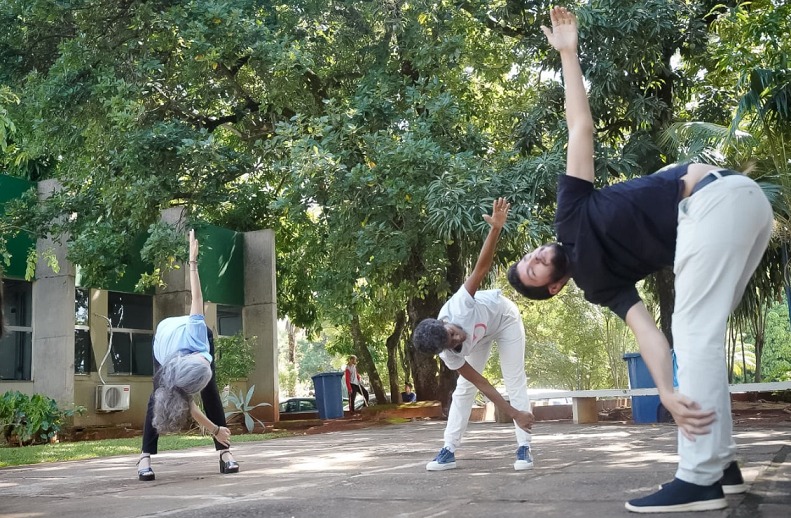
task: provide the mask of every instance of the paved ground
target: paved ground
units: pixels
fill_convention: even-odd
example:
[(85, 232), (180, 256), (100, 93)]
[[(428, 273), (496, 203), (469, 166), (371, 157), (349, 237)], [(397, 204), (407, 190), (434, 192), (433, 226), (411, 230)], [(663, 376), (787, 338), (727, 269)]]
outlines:
[[(540, 422), (534, 431), (535, 469), (518, 473), (512, 469), (515, 447), (511, 425), (491, 423), (471, 423), (462, 449), (457, 452), (458, 470), (427, 473), (424, 466), (441, 446), (443, 421), (422, 421), (405, 424), (284, 438), (265, 442), (241, 444), (234, 449), (243, 471), (235, 475), (219, 475), (216, 455), (206, 448), (163, 453), (155, 457), (156, 482), (137, 482), (133, 456), (0, 469), (0, 515), (4, 518), (60, 517), (113, 518), (164, 516), (177, 518), (258, 517), (357, 517), (374, 518), (397, 517), (583, 517), (588, 518), (634, 516), (623, 509), (624, 500), (645, 494), (672, 477), (675, 469), (675, 429), (671, 424), (647, 425), (602, 424), (577, 426), (569, 422)], [(791, 427), (786, 424), (767, 428), (738, 425), (737, 438), (743, 471), (751, 487), (748, 494), (728, 497), (729, 510), (688, 514), (699, 517), (789, 518), (791, 510)]]

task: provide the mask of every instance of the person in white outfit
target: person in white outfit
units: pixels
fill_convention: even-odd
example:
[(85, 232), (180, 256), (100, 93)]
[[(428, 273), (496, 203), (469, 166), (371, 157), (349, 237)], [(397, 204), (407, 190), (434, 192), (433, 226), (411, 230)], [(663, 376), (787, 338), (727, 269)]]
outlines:
[(350, 355), (348, 358), (344, 376), (346, 384), (349, 402), (349, 413), (355, 413), (355, 403), (356, 395), (359, 394), (363, 397), (363, 403), (365, 407), (369, 406), (369, 394), (362, 383), (362, 379), (357, 370), (357, 359), (356, 355)]
[[(714, 510), (728, 506), (723, 494), (747, 491), (736, 460), (724, 343), (728, 316), (736, 307), (769, 242), (773, 224), (772, 207), (758, 184), (745, 175), (706, 164), (683, 164), (599, 189), (594, 187), (593, 124), (577, 55), (577, 26), (575, 17), (564, 8), (556, 7), (551, 11), (552, 29), (542, 27), (549, 42), (560, 54), (565, 87), (568, 132), (567, 173), (559, 177), (555, 224), (559, 241), (529, 252), (509, 269), (508, 280), (519, 293), (534, 299), (547, 298), (559, 292), (571, 276), (589, 301), (612, 309), (632, 330), (664, 404), (678, 426), (678, 450), (680, 461), (674, 479), (654, 494), (625, 503), (627, 510), (643, 513)], [(639, 297), (635, 284), (646, 276), (671, 265), (675, 274), (675, 309), (671, 323), (678, 368), (678, 392), (674, 391), (670, 344)]]
[[(416, 326), (413, 335), (413, 344), (417, 350), (427, 354), (438, 354), (447, 367), (460, 373), (453, 394), (444, 436), (444, 445), (435, 458), (425, 468), (431, 472), (456, 468), (455, 454), (467, 427), (474, 399), (479, 390), (506, 415), (514, 420), (517, 442), (515, 470), (531, 469), (534, 461), (530, 450), (531, 430), (534, 418), (530, 410), (524, 366), (525, 336), (523, 321), (516, 305), (502, 295), (500, 290), (479, 290), (480, 285), (490, 269), (499, 236), (511, 206), (503, 197), (493, 203), (493, 214), (483, 216), (490, 229), (472, 273), (463, 285), (442, 307), (437, 319), (425, 319)], [(495, 342), (498, 346), (501, 366), (509, 401), (505, 400), (495, 388), (481, 375)]]

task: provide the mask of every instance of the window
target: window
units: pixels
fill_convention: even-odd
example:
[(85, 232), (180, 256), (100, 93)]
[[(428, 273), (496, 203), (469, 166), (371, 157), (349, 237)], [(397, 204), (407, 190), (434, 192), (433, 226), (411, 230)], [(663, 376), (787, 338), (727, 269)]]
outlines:
[(140, 295), (117, 292), (108, 292), (108, 309), (112, 326), (112, 332), (109, 337), (111, 341), (112, 350), (113, 374), (120, 375), (140, 375), (149, 376), (153, 375), (153, 349), (152, 344), (154, 332), (153, 325), (153, 297), (146, 295)]
[(8, 332), (0, 340), (0, 380), (31, 380), (32, 346), (32, 283), (18, 280), (3, 279), (3, 310)]
[(90, 334), (89, 319), (89, 313), (90, 291), (87, 289), (78, 289), (75, 290), (75, 355), (74, 370), (75, 374), (87, 375), (97, 370)]
[(217, 305), (217, 314), (218, 334), (221, 336), (232, 336), (243, 331), (242, 312), (242, 307), (236, 306)]

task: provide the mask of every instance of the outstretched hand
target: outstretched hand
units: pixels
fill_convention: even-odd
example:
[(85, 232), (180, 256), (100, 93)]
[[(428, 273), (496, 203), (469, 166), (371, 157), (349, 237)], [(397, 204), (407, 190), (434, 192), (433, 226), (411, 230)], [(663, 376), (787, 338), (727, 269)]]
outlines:
[(227, 447), (230, 447), (230, 443), (231, 431), (226, 427), (220, 425), (218, 432), (214, 437), (218, 442)]
[(663, 397), (661, 401), (663, 405), (672, 415), (676, 424), (683, 435), (689, 440), (695, 442), (695, 435), (704, 435), (710, 433), (710, 426), (716, 419), (716, 415), (714, 411), (710, 410), (702, 410), (698, 403), (679, 393), (674, 393)]
[(199, 243), (195, 236), (195, 230), (191, 229), (189, 232), (189, 261), (192, 262), (197, 261), (199, 250)]
[(556, 7), (550, 9), (550, 16), (552, 25), (551, 29), (543, 25), (541, 27), (548, 41), (554, 48), (560, 52), (565, 51), (572, 51), (576, 52), (578, 41), (578, 36), (577, 21), (575, 15), (563, 7)]
[(506, 199), (501, 197), (501, 198), (496, 199), (493, 203), (492, 215), (484, 215), (484, 219), (491, 227), (501, 229), (506, 221), (510, 208), (510, 203), (508, 203)]
[(530, 432), (534, 423), (535, 419), (534, 415), (530, 412), (526, 411), (519, 411), (517, 415), (514, 420), (519, 427), (525, 431)]

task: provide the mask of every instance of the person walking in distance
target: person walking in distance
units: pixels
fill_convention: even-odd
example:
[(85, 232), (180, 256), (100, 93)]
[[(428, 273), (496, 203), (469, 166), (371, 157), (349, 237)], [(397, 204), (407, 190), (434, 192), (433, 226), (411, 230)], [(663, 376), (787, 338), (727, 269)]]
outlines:
[(345, 368), (345, 377), (346, 385), (349, 397), (349, 409), (350, 413), (355, 413), (355, 400), (357, 394), (361, 394), (363, 398), (366, 408), (369, 404), (369, 395), (362, 383), (361, 377), (357, 371), (357, 357), (354, 355), (350, 355), (347, 360), (347, 364)]

